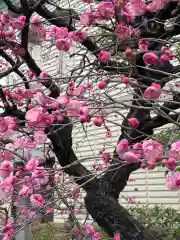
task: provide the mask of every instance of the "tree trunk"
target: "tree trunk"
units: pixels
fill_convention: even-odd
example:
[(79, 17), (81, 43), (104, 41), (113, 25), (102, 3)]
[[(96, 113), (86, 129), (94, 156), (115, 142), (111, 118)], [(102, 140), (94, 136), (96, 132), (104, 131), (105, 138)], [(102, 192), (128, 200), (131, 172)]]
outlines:
[(93, 218), (98, 224), (99, 226), (103, 228), (108, 235), (112, 237), (116, 233), (120, 233), (121, 239), (122, 240), (156, 240), (154, 239), (160, 240), (160, 238), (157, 238), (150, 233), (152, 232), (149, 231), (130, 215), (126, 209), (119, 204), (117, 199), (108, 194), (102, 193), (104, 192), (99, 192), (94, 189), (94, 192), (93, 190), (88, 192), (85, 198), (85, 204), (86, 208)]

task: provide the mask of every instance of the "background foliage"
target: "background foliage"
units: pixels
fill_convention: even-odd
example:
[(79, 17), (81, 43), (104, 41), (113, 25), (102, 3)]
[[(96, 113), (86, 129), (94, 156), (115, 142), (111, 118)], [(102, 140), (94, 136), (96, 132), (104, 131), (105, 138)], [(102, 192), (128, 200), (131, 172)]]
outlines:
[[(148, 228), (150, 228), (154, 233), (155, 231), (157, 236), (163, 236), (165, 240), (180, 240), (180, 213), (176, 210), (169, 207), (155, 205), (154, 207), (151, 207), (147, 205), (142, 206), (136, 205), (137, 206), (133, 206), (129, 207), (129, 209), (130, 213), (144, 225)], [(47, 240), (45, 239), (60, 240), (71, 239), (71, 234), (67, 232), (64, 228), (64, 225), (59, 223), (48, 223), (46, 224), (40, 224), (40, 225), (33, 228), (33, 232), (34, 240)], [(103, 239), (108, 239), (104, 232), (102, 232), (95, 224), (95, 227), (98, 231), (102, 233)]]

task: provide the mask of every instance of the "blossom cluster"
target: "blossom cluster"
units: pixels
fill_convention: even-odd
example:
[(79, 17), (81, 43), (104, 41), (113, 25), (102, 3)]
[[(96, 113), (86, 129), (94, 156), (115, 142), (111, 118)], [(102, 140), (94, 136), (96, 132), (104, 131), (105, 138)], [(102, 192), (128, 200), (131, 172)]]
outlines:
[[(1, 178), (0, 185), (0, 200), (6, 201), (10, 198), (14, 198), (14, 191), (18, 191), (18, 196), (14, 199), (17, 206), (19, 206), (22, 199), (25, 197), (29, 199), (33, 207), (48, 213), (53, 210), (49, 207), (45, 196), (39, 192), (43, 189), (49, 190), (49, 186), (50, 178), (48, 170), (43, 167), (44, 159), (40, 157), (32, 157), (30, 152), (40, 144), (45, 144), (48, 138), (44, 131), (54, 124), (62, 124), (67, 117), (71, 120), (75, 120), (83, 124), (91, 124), (97, 127), (103, 127), (107, 129), (106, 137), (110, 137), (111, 133), (106, 124), (106, 113), (102, 106), (98, 103), (93, 105), (89, 103), (89, 98), (96, 99), (113, 81), (113, 77), (107, 75), (104, 70), (99, 78), (98, 76), (96, 83), (92, 82), (83, 82), (78, 85), (75, 80), (70, 77), (66, 91), (55, 99), (47, 95), (43, 88), (39, 87), (34, 83), (46, 85), (53, 78), (48, 72), (42, 71), (38, 76), (30, 70), (25, 73), (31, 87), (28, 90), (21, 87), (10, 88), (3, 88), (3, 93), (8, 102), (12, 102), (26, 111), (25, 116), (25, 126), (29, 136), (17, 137), (13, 140), (13, 151), (6, 149), (4, 144), (0, 142), (0, 147), (3, 151), (0, 154), (0, 174)], [(163, 8), (170, 0), (153, 0), (148, 4), (143, 0), (124, 0), (102, 1), (94, 6), (91, 0), (81, 0), (88, 4), (88, 9), (81, 14), (79, 24), (81, 30), (69, 31), (67, 27), (58, 27), (54, 25), (46, 28), (39, 16), (32, 16), (29, 25), (29, 38), (44, 41), (51, 41), (56, 47), (56, 51), (69, 52), (75, 44), (83, 43), (88, 38), (88, 33), (84, 29), (87, 27), (93, 27), (100, 23), (108, 22), (112, 21), (114, 25), (112, 34), (120, 43), (136, 37), (138, 38), (137, 45), (137, 50), (129, 46), (125, 49), (124, 54), (127, 62), (131, 62), (139, 53), (142, 54), (145, 67), (154, 66), (160, 64), (164, 64), (176, 58), (169, 46), (162, 47), (160, 53), (153, 50), (150, 48), (152, 41), (140, 38), (140, 30), (129, 25), (138, 17), (148, 12), (156, 12)], [(116, 152), (120, 161), (126, 164), (135, 163), (139, 163), (142, 168), (153, 169), (161, 164), (170, 170), (166, 178), (166, 182), (169, 189), (174, 191), (180, 189), (180, 172), (176, 171), (177, 164), (180, 160), (180, 141), (173, 142), (167, 154), (165, 152), (164, 146), (160, 143), (151, 139), (130, 145), (127, 139), (123, 139), (116, 145)], [(26, 54), (26, 50), (21, 47), (18, 42), (18, 33), (26, 27), (28, 23), (26, 16), (20, 16), (13, 19), (8, 12), (0, 12), (0, 39), (5, 43), (0, 49), (5, 51), (11, 57), (17, 56), (21, 59)], [(21, 128), (22, 121), (15, 117), (6, 117), (0, 116), (0, 137), (5, 138), (15, 136)], [(163, 90), (162, 85), (154, 80), (151, 85), (145, 86), (142, 95), (142, 99), (151, 102), (158, 99), (162, 96)], [(104, 148), (100, 153), (100, 157), (103, 163), (94, 162), (92, 166), (96, 171), (105, 169), (109, 166), (111, 159), (111, 155), (109, 151)], [(111, 50), (101, 48), (95, 55), (99, 64), (107, 65), (114, 59)], [(128, 75), (120, 74), (115, 78), (126, 88), (133, 90), (134, 84), (139, 84), (137, 80), (132, 78)], [(10, 218), (3, 230), (4, 234), (3, 240), (7, 240), (11, 239), (15, 232), (15, 224)], [(18, 150), (25, 150), (26, 155), (21, 166), (16, 166), (15, 155), (13, 152)], [(100, 234), (96, 232), (92, 226), (87, 225), (85, 228), (86, 233), (93, 239), (101, 239)], [(141, 125), (137, 119), (133, 117), (128, 119), (128, 127), (138, 131)], [(31, 209), (22, 208), (20, 214), (33, 218), (37, 213)], [(118, 8), (124, 20), (114, 24), (117, 8)], [(0, 61), (1, 72), (10, 67), (7, 62)], [(77, 191), (71, 194), (71, 198), (76, 201), (80, 196), (80, 192)], [(54, 182), (58, 185), (61, 181), (60, 176), (57, 172), (54, 177)], [(128, 202), (132, 204), (136, 204), (135, 197), (129, 197)], [(120, 234), (115, 232), (114, 240), (120, 240)], [(0, 107), (6, 109), (6, 103)], [(93, 110), (93, 107), (99, 110)], [(81, 228), (76, 230), (80, 232)]]

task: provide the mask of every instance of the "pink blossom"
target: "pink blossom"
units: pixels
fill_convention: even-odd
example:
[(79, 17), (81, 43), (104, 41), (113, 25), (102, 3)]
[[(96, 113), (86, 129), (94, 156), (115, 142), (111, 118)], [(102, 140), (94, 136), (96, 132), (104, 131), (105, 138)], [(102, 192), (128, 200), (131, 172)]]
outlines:
[(16, 177), (15, 176), (11, 176), (6, 178), (5, 178), (3, 182), (4, 185), (10, 185), (14, 183), (16, 179)]
[(68, 28), (63, 27), (59, 28), (54, 26), (52, 26), (50, 30), (50, 35), (55, 37), (56, 42), (56, 46), (59, 51), (63, 51), (68, 52), (72, 45), (72, 43), (71, 39), (68, 39)]
[(166, 183), (169, 189), (173, 191), (180, 190), (180, 172), (174, 172), (176, 173), (171, 173), (166, 176)]
[(180, 141), (177, 141), (171, 144), (171, 149), (174, 151), (179, 152), (180, 150)]
[[(168, 58), (168, 61), (173, 60), (175, 56), (174, 55), (174, 54), (170, 49), (166, 47), (162, 47), (162, 52), (164, 53), (160, 56), (163, 56), (162, 58), (162, 62), (164, 58), (165, 59), (167, 60)], [(164, 56), (165, 54), (167, 56)]]
[(12, 37), (13, 39), (15, 37), (16, 39), (16, 35), (14, 33), (14, 29), (11, 27), (10, 26), (6, 32), (5, 30), (5, 37), (7, 37), (11, 38), (12, 41)]
[(73, 95), (74, 94), (75, 84), (74, 80), (72, 79), (71, 79), (68, 84), (68, 93), (69, 95)]
[(76, 117), (79, 116), (81, 107), (81, 103), (79, 101), (75, 100), (74, 101), (73, 99), (69, 101), (67, 105), (68, 109), (66, 111), (67, 116), (72, 116)]
[(82, 123), (82, 124), (86, 122), (88, 122), (89, 118), (84, 115), (80, 115), (79, 118), (80, 123)]
[[(2, 159), (10, 161), (14, 160), (14, 156), (13, 153), (6, 149), (6, 150), (3, 151), (2, 156), (1, 154)], [(3, 144), (2, 147), (4, 146)], [(0, 147), (1, 147), (1, 146), (0, 145)]]
[(149, 166), (147, 164), (143, 163), (141, 163), (140, 167), (143, 169), (147, 168)]
[[(45, 126), (46, 127), (50, 126), (52, 123), (53, 125), (53, 123), (55, 120), (55, 116), (52, 114), (47, 114), (49, 113), (45, 114), (44, 114), (43, 118)], [(42, 123), (43, 125), (43, 122)]]
[(130, 0), (130, 7), (133, 11), (136, 16), (138, 16), (144, 14), (147, 10), (148, 9), (146, 3), (146, 1), (144, 0)]
[(47, 135), (42, 131), (36, 131), (34, 134), (34, 140), (35, 140), (37, 144), (42, 144), (46, 141), (47, 137)]
[(129, 151), (128, 151), (124, 153), (124, 160), (128, 161), (126, 162), (132, 162), (130, 163), (134, 162), (138, 162), (140, 160), (139, 155), (134, 153), (135, 152)]
[(148, 10), (152, 12), (155, 12), (160, 10), (164, 7), (165, 3), (165, 1), (163, 0), (152, 0), (150, 4), (147, 5)]
[(123, 83), (127, 85), (129, 84), (129, 77), (124, 76), (122, 79)]
[(163, 160), (162, 162), (167, 168), (171, 170), (175, 170), (176, 168), (176, 160), (174, 158), (170, 158), (167, 160)]
[(36, 216), (36, 212), (34, 211), (28, 211), (29, 217), (31, 218), (35, 218)]
[(51, 78), (51, 77), (48, 73), (44, 72), (41, 72), (39, 76), (41, 78)]
[(94, 125), (99, 127), (103, 125), (104, 121), (105, 120), (101, 117), (97, 117), (93, 119), (93, 121)]
[(45, 185), (47, 184), (49, 180), (49, 176), (47, 171), (42, 167), (39, 169), (37, 168), (32, 174), (32, 178), (34, 183), (41, 185)]
[(147, 163), (148, 167), (147, 165), (148, 169), (154, 169), (156, 166), (156, 162), (149, 160)]
[(31, 27), (33, 28), (37, 28), (35, 29), (39, 28), (42, 28), (42, 25), (41, 20), (39, 16), (32, 16), (31, 21)]
[(85, 107), (81, 107), (80, 112), (80, 114), (79, 119), (81, 123), (84, 123), (89, 121), (89, 110), (87, 106), (83, 106)]
[(122, 10), (122, 15), (123, 15), (127, 22), (132, 22), (134, 20), (135, 16), (135, 14), (132, 8), (129, 7), (124, 5), (124, 7), (123, 5), (121, 12)]
[(9, 16), (8, 12), (5, 12), (1, 14), (0, 17), (0, 22), (2, 22), (4, 24), (8, 24), (10, 19)]
[(70, 101), (68, 96), (66, 94), (59, 96), (57, 99), (58, 103), (59, 103), (66, 106), (69, 102)]
[(14, 149), (24, 149), (25, 145), (25, 139), (21, 138), (16, 138), (14, 142)]
[(171, 158), (178, 160), (180, 159), (180, 141), (177, 141), (171, 144), (171, 148), (168, 153), (168, 157)]
[(144, 54), (143, 57), (145, 63), (148, 64), (154, 64), (154, 65), (158, 64), (159, 60), (159, 59), (156, 53), (152, 52), (148, 52)]
[(45, 203), (45, 198), (40, 194), (32, 194), (30, 197), (30, 199), (32, 203), (35, 207), (43, 208), (43, 207)]
[(82, 103), (82, 106), (80, 110), (80, 114), (85, 116), (86, 117), (90, 116), (89, 115), (89, 111), (88, 106), (84, 105), (84, 107)]
[(26, 169), (30, 171), (31, 171), (34, 170), (32, 171), (36, 170), (37, 167), (39, 163), (37, 158), (33, 158), (32, 160), (31, 158), (25, 166)]
[(18, 103), (21, 103), (23, 99), (31, 99), (33, 95), (33, 91), (31, 89), (27, 89), (29, 90), (26, 90), (20, 94), (17, 94), (17, 97)]
[(145, 159), (149, 162), (150, 161), (155, 162), (163, 158), (163, 152), (164, 150), (162, 144), (159, 143), (159, 142), (152, 140), (145, 140), (142, 145), (143, 154)]
[(1, 163), (0, 168), (0, 175), (4, 177), (8, 177), (13, 171), (14, 168), (12, 163), (6, 160), (5, 160)]
[(129, 178), (128, 181), (131, 182), (135, 182), (136, 180), (137, 179)]
[(118, 23), (120, 24), (116, 25), (115, 33), (117, 37), (118, 37), (122, 40), (124, 40), (130, 38), (133, 32), (131, 28), (127, 26), (122, 23)]
[(4, 232), (2, 240), (11, 240), (14, 235), (15, 231), (14, 233), (14, 221), (10, 219), (9, 218), (6, 225), (3, 229), (3, 234)]
[(133, 149), (135, 150), (139, 150), (142, 149), (142, 143), (137, 143), (133, 145)]
[(18, 122), (17, 118), (13, 117), (5, 117), (4, 120), (5, 120), (7, 125), (8, 125), (8, 130), (16, 130), (18, 126)]
[(17, 18), (16, 18), (11, 21), (11, 25), (15, 28), (19, 30), (22, 30), (24, 27), (26, 23), (26, 16), (21, 16)]
[(63, 51), (68, 52), (69, 50), (72, 46), (72, 42), (68, 39), (57, 39), (56, 42), (56, 46), (59, 51)]
[(107, 137), (111, 137), (111, 132), (109, 131), (107, 131), (105, 136)]
[(118, 144), (116, 148), (116, 152), (119, 154), (120, 154), (128, 150), (128, 145), (129, 147), (128, 140), (124, 139), (122, 139)]
[(21, 214), (24, 215), (28, 214), (28, 209), (27, 208), (23, 208), (21, 211)]
[(49, 36), (54, 37), (55, 37), (57, 29), (57, 26), (53, 26), (55, 25), (51, 26), (50, 25), (49, 32)]
[(24, 185), (23, 186), (19, 192), (19, 196), (24, 196), (22, 197), (27, 196), (29, 196), (27, 195), (32, 194), (33, 190), (30, 186)]
[(139, 121), (135, 118), (129, 118), (128, 121), (129, 125), (134, 128), (138, 128), (139, 124)]
[(101, 80), (105, 82), (107, 84), (109, 84), (110, 80), (111, 80), (110, 77), (106, 76), (103, 76)]
[(99, 81), (97, 84), (98, 88), (100, 89), (104, 89), (107, 85), (104, 81)]
[(43, 115), (42, 117), (42, 110), (41, 112), (40, 108), (33, 108), (29, 110), (26, 112), (26, 120), (31, 123), (34, 124), (39, 123), (42, 119)]
[(86, 89), (82, 86), (78, 86), (80, 87), (74, 88), (73, 95), (74, 96), (81, 98), (82, 98), (86, 91)]
[(36, 76), (35, 75), (32, 71), (28, 70), (27, 69), (27, 74), (29, 79), (32, 80), (34, 80), (32, 79)]
[(73, 39), (74, 41), (78, 42), (82, 42), (87, 38), (87, 34), (86, 31), (78, 31), (76, 32), (71, 32), (69, 33), (69, 37)]
[(118, 233), (115, 234), (113, 239), (116, 240), (121, 240), (120, 234)]
[(168, 157), (171, 158), (178, 160), (180, 159), (180, 155), (179, 152), (178, 152), (174, 150), (170, 149), (168, 153)]
[(57, 185), (61, 183), (61, 177), (59, 173), (55, 173), (54, 180), (56, 185)]
[(39, 92), (35, 94), (34, 98), (37, 102), (39, 105), (44, 106), (45, 106), (49, 104), (54, 102), (50, 97), (46, 96), (44, 92)]
[(152, 82), (152, 86), (148, 87), (145, 91), (144, 93), (144, 97), (150, 100), (154, 100), (160, 97), (161, 93), (161, 86), (159, 84), (153, 83)]
[(51, 80), (51, 76), (47, 73), (45, 72), (41, 72), (39, 76), (41, 78), (41, 82), (44, 83), (50, 82), (48, 81)]
[(143, 52), (149, 51), (148, 50), (148, 46), (151, 44), (147, 41), (143, 40), (139, 40), (138, 45), (139, 49)]
[(36, 146), (36, 142), (33, 140), (29, 138), (27, 138), (26, 140), (25, 138), (24, 147), (27, 148), (34, 149)]
[(132, 49), (130, 48), (126, 48), (125, 53), (127, 57), (132, 57), (133, 53)]
[(55, 37), (56, 40), (61, 39), (66, 39), (68, 36), (68, 28), (64, 27), (60, 27), (59, 29), (59, 27), (55, 27), (54, 29)]
[(100, 51), (98, 58), (101, 63), (107, 63), (109, 61), (110, 57), (110, 52), (104, 51)]
[(162, 62), (166, 62), (171, 60), (171, 57), (170, 56), (166, 54), (162, 54), (160, 57), (160, 59)]
[(26, 50), (23, 48), (14, 48), (13, 51), (21, 57), (22, 57), (26, 54)]
[(113, 18), (115, 14), (114, 6), (112, 2), (108, 2), (102, 1), (102, 2), (98, 4), (98, 9), (100, 16), (101, 19), (103, 20), (107, 20)]
[(131, 204), (136, 204), (136, 200), (135, 197), (128, 197), (128, 203)]
[(8, 124), (5, 119), (4, 117), (0, 117), (0, 134), (1, 134), (7, 131), (8, 129)]
[(8, 178), (7, 178), (5, 179), (3, 180), (5, 181), (0, 182), (0, 200), (7, 200), (7, 198), (12, 196), (13, 192), (13, 187), (11, 182), (8, 181), (10, 180), (6, 181)]
[(108, 164), (111, 158), (110, 152), (104, 151), (102, 154), (102, 158), (106, 165), (107, 164)]
[(47, 210), (47, 214), (51, 213), (55, 210), (52, 208), (48, 208)]
[(32, 28), (32, 24), (29, 30), (29, 37), (30, 41), (37, 41), (41, 40), (41, 41), (46, 39), (46, 29), (41, 25), (37, 26), (39, 25), (34, 25)]
[(95, 15), (92, 13), (94, 12), (86, 11), (85, 12), (84, 11), (82, 15), (81, 13), (80, 20), (80, 24), (86, 26), (90, 26), (94, 24), (95, 22)]
[(92, 240), (100, 240), (101, 238), (100, 234), (94, 230), (94, 228), (92, 225), (88, 225), (88, 223), (85, 227), (86, 232), (92, 237)]

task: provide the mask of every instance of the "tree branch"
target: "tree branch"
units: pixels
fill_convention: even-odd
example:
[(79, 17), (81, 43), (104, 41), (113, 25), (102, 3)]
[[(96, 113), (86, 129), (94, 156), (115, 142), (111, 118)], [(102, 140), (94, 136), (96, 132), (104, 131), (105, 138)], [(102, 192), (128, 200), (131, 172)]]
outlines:
[[(64, 171), (68, 174), (74, 176), (74, 180), (78, 185), (82, 185), (83, 184), (82, 188), (87, 191), (93, 188), (97, 185), (97, 180), (92, 173), (85, 168), (78, 160), (72, 148), (72, 126), (68, 119), (67, 118), (63, 124), (63, 125), (56, 126), (52, 126), (52, 130), (50, 129), (46, 130), (46, 132), (53, 145), (53, 150), (61, 166), (64, 167), (68, 165), (70, 165), (70, 167), (65, 168)], [(74, 165), (73, 162), (78, 162)]]
[(19, 9), (10, 1), (12, 0), (3, 0), (4, 2), (7, 6), (9, 10), (17, 14), (21, 14), (22, 13), (22, 9), (19, 8)]
[[(88, 191), (93, 188), (97, 188), (97, 180), (92, 173), (83, 166), (78, 160), (72, 148), (72, 139), (71, 135), (72, 131), (72, 125), (70, 124), (68, 119), (65, 120), (67, 121), (63, 124), (59, 125), (56, 123), (49, 128), (45, 130), (45, 132), (51, 141), (53, 145), (53, 150), (61, 166), (64, 167), (64, 171), (68, 174), (74, 177), (75, 182), (80, 185), (82, 185), (82, 188), (86, 191)], [(0, 116), (3, 117), (7, 116), (16, 117), (20, 120), (21, 120), (21, 126), (24, 126), (25, 122), (25, 113), (20, 110), (11, 108), (7, 108)]]
[(18, 75), (19, 75), (19, 76), (23, 81), (26, 89), (29, 89), (29, 85), (28, 81), (24, 75), (19, 69), (18, 71), (19, 64), (17, 67), (15, 66), (16, 64), (13, 60), (13, 59), (8, 56), (9, 55), (5, 53), (7, 52), (5, 52), (1, 50), (0, 49), (0, 53), (3, 58), (10, 63), (13, 68), (14, 72)]
[[(76, 29), (72, 26), (66, 23), (61, 17), (56, 15), (52, 12), (47, 9), (47, 8), (43, 6), (40, 6), (36, 8), (36, 12), (41, 16), (50, 22), (50, 23), (59, 27), (67, 27), (69, 31), (75, 31)], [(85, 41), (82, 42), (83, 47), (84, 46), (91, 52), (96, 56), (99, 54), (100, 50), (98, 46), (88, 37), (87, 37)]]
[(175, 114), (173, 115), (169, 115), (169, 117), (170, 119), (167, 118), (159, 115), (153, 118), (145, 124), (145, 125), (142, 129), (142, 131), (145, 131), (150, 128), (157, 128), (162, 126), (168, 123), (171, 123), (171, 120), (176, 121), (178, 120), (179, 116), (179, 114)]
[[(24, 60), (31, 71), (37, 76), (39, 76), (42, 71), (41, 70), (37, 65), (36, 63), (29, 53), (28, 50), (25, 50), (24, 54), (21, 56), (23, 60)], [(44, 82), (45, 81), (41, 82), (45, 87), (49, 89), (51, 93), (50, 94), (51, 97), (56, 98), (58, 97), (60, 93), (60, 89), (59, 88), (52, 80), (53, 79), (48, 79), (48, 81)], [(12, 42), (7, 42), (3, 40), (0, 40), (0, 46), (6, 46), (6, 45), (10, 48), (17, 47), (15, 48), (20, 49), (20, 45), (18, 43)]]

